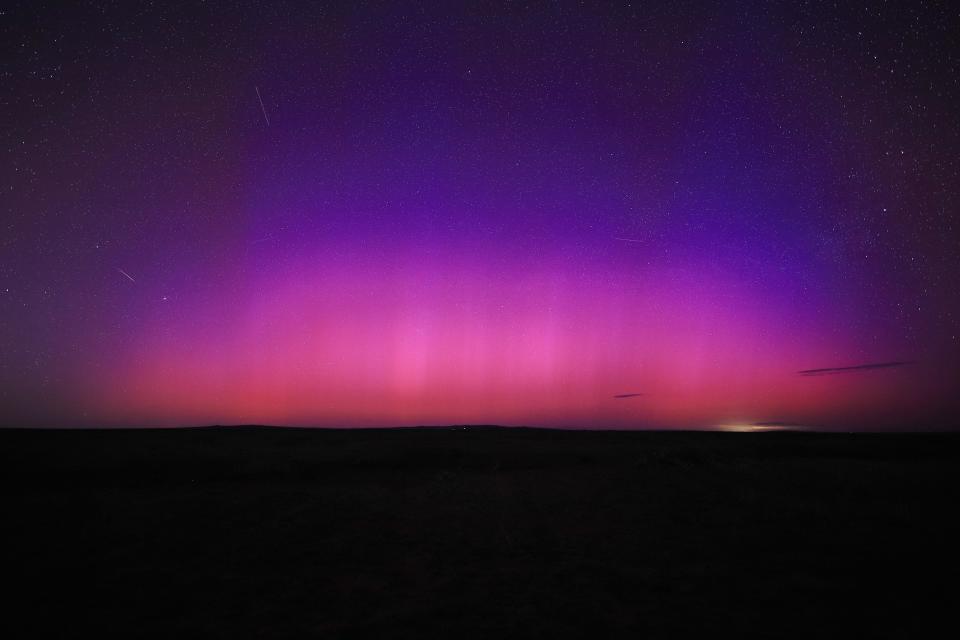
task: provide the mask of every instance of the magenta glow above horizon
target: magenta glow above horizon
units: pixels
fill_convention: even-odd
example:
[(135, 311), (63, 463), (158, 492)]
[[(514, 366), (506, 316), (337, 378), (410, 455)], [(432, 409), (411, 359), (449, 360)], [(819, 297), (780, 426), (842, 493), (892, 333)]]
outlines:
[[(376, 252), (371, 256), (353, 254), (342, 261), (281, 260), (251, 278), (239, 273), (223, 295), (206, 297), (201, 310), (186, 317), (168, 313), (162, 304), (123, 357), (105, 364), (107, 374), (82, 391), (91, 411), (104, 410), (121, 423), (202, 424), (211, 422), (358, 425), (489, 423), (571, 426), (708, 426), (723, 420), (786, 415), (808, 423), (860, 409), (866, 396), (870, 411), (889, 411), (892, 403), (879, 400), (906, 379), (901, 371), (847, 380), (814, 380), (784, 369), (783, 362), (819, 363), (858, 345), (849, 335), (828, 340), (784, 309), (768, 309), (734, 280), (691, 266), (571, 273), (564, 260), (538, 259), (538, 266), (504, 264), (494, 269), (477, 268), (469, 258), (442, 254), (408, 262)], [(638, 391), (638, 397), (614, 398), (617, 393)]]
[[(937, 428), (956, 410), (958, 366), (955, 218), (958, 125), (943, 86), (911, 94), (922, 78), (905, 75), (880, 86), (856, 47), (823, 61), (820, 47), (793, 39), (805, 18), (748, 11), (739, 17), (688, 8), (664, 9), (654, 23), (674, 25), (673, 37), (618, 10), (524, 10), (507, 21), (454, 8), (409, 15), (398, 8), (360, 11), (343, 7), (324, 14), (275, 12), (208, 24), (213, 36), (185, 21), (174, 34), (151, 26), (166, 13), (115, 16), (119, 52), (112, 59), (90, 51), (83, 29), (68, 30), (66, 18), (50, 27), (86, 55), (64, 65), (51, 87), (20, 79), (15, 96), (45, 105), (39, 112), (22, 103), (0, 297), (3, 424), (132, 426), (253, 423), (354, 427), (476, 423), (593, 428)], [(60, 60), (49, 33), (36, 33), (38, 57), (18, 60), (20, 73)], [(263, 27), (252, 39), (236, 35), (248, 19)], [(923, 120), (903, 116), (919, 103), (928, 115)], [(223, 44), (210, 50), (196, 43), (207, 36)], [(934, 50), (910, 52), (919, 66)]]

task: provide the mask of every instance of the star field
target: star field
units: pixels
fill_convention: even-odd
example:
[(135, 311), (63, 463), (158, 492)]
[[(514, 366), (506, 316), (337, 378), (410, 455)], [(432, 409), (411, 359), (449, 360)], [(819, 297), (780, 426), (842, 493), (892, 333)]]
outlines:
[(92, 3), (72, 8), (38, 1), (0, 11), (4, 119), (0, 246), (0, 424), (145, 425), (252, 423), (345, 426), (470, 423), (636, 428), (785, 423), (826, 428), (938, 428), (951, 424), (960, 376), (960, 235), (957, 231), (960, 164), (958, 9), (946, 3), (454, 3)]

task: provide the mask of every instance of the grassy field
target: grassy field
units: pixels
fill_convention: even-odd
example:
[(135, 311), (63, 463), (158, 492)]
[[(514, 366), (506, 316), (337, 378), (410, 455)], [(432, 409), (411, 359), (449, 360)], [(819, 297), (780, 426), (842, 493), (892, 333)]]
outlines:
[(0, 431), (0, 464), (7, 595), (1, 625), (18, 627), (24, 635), (78, 637), (83, 633), (160, 637), (189, 633), (218, 637), (550, 637), (668, 636), (731, 633), (771, 638), (855, 634), (860, 637), (910, 637), (952, 618), (957, 596), (960, 486), (960, 436), (948, 434), (675, 433), (573, 432), (496, 428), (345, 431), (250, 428), (215, 428), (159, 431)]

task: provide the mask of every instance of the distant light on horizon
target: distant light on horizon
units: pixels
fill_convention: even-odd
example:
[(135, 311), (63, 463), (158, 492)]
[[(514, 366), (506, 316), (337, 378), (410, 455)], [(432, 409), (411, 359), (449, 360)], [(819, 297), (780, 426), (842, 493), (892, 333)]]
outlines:
[(738, 432), (766, 432), (789, 431), (808, 431), (812, 428), (799, 425), (781, 425), (769, 424), (747, 423), (733, 423), (729, 424), (719, 424), (714, 427), (717, 431)]

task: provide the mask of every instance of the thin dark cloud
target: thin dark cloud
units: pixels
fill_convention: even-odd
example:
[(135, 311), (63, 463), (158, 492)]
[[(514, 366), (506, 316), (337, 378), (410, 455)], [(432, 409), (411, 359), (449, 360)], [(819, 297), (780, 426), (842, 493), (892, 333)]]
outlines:
[(643, 393), (625, 393), (613, 395), (613, 398), (618, 399), (623, 399), (636, 397), (643, 396)]
[(811, 369), (798, 371), (798, 375), (805, 376), (816, 376), (853, 373), (904, 366), (912, 363), (912, 361), (893, 361), (889, 362), (871, 363), (852, 366), (842, 367), (835, 367)]

